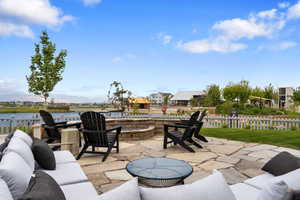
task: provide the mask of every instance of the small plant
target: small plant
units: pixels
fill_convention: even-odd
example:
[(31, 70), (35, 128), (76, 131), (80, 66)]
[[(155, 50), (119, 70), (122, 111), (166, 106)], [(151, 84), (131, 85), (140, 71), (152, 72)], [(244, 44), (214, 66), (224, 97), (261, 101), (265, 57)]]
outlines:
[(133, 103), (133, 114), (139, 114), (140, 113), (139, 110), (139, 104), (135, 103), (134, 105)]
[(289, 129), (292, 131), (297, 131), (298, 128), (295, 126), (293, 126)]
[(246, 125), (245, 128), (245, 129), (249, 129), (250, 131), (251, 127), (250, 125)]
[(225, 128), (229, 128), (228, 124), (222, 124), (222, 126), (220, 127)]

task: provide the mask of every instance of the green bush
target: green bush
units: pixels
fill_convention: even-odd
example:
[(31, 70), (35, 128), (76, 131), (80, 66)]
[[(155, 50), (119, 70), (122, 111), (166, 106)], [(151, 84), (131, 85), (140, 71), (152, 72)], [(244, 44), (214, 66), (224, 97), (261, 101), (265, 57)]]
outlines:
[(292, 131), (297, 131), (298, 128), (295, 126), (293, 126), (289, 129)]
[(246, 129), (251, 129), (251, 126), (250, 125), (246, 125), (245, 128)]
[(225, 128), (229, 128), (228, 124), (222, 124), (222, 126), (220, 127)]

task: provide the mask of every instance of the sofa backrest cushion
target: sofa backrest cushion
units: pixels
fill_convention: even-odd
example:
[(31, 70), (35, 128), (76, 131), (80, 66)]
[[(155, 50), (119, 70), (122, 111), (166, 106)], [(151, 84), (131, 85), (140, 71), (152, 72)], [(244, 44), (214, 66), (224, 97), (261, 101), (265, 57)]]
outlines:
[(13, 135), (13, 137), (16, 137), (22, 139), (25, 143), (26, 141), (26, 144), (30, 147), (32, 146), (33, 140), (28, 134), (20, 130), (16, 130)]
[(7, 185), (5, 181), (0, 178), (0, 199), (3, 200), (1, 199), (6, 200), (13, 200), (12, 196)]
[(137, 178), (135, 178), (131, 180), (112, 190), (99, 196), (100, 197), (96, 199), (98, 200), (121, 200), (119, 199), (126, 200), (141, 200), (139, 191)]
[(33, 171), (35, 168), (35, 162), (33, 154), (31, 148), (21, 139), (17, 137), (13, 137), (10, 141), (5, 151), (8, 151), (6, 152), (12, 151), (20, 155), (26, 162), (31, 168)]
[(223, 176), (220, 172), (216, 171), (213, 174), (207, 177), (193, 183), (184, 185), (171, 187), (167, 188), (146, 188), (140, 187), (141, 196), (143, 200), (194, 200), (198, 199), (199, 200), (203, 199), (208, 200), (218, 200), (222, 199), (231, 200), (236, 200), (235, 196), (227, 184)]
[(300, 158), (297, 157), (293, 155), (288, 152), (281, 152), (264, 165), (262, 169), (263, 170), (275, 176), (279, 176), (288, 173), (297, 169), (300, 168)]
[(0, 162), (4, 153), (4, 151), (7, 147), (9, 142), (7, 142), (5, 141), (4, 143), (0, 144)]
[(275, 182), (271, 182), (265, 185), (259, 193), (257, 200), (293, 200), (293, 192), (290, 190), (289, 189), (287, 184), (283, 181), (277, 181)]
[(30, 181), (33, 171), (29, 165), (26, 162), (20, 155), (16, 153), (11, 151), (12, 152), (7, 152), (4, 154), (0, 163), (0, 178), (4, 180), (6, 182), (9, 189), (13, 197), (13, 199), (17, 199), (22, 196), (22, 195), (25, 191)]
[(30, 182), (26, 191), (19, 200), (66, 200), (65, 196), (62, 190), (58, 184), (57, 184), (53, 178), (46, 173), (42, 171), (36, 171), (32, 178), (31, 178)]

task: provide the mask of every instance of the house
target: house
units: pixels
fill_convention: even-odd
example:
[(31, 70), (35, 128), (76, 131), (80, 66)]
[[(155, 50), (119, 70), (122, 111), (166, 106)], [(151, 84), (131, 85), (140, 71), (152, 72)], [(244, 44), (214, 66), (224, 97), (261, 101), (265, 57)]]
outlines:
[(156, 104), (163, 104), (164, 100), (164, 99), (167, 95), (169, 98), (173, 96), (172, 95), (171, 93), (167, 93), (159, 92), (160, 93), (156, 93), (150, 94), (149, 98), (151, 103)]
[(196, 99), (201, 104), (203, 101), (205, 97), (205, 93), (202, 91), (178, 91), (171, 99), (171, 103), (174, 105), (186, 106), (190, 105), (192, 99)]
[(279, 90), (279, 108), (282, 109), (289, 109), (290, 107), (293, 103), (292, 98), (294, 90), (292, 87), (280, 87)]
[(135, 105), (138, 105), (138, 108), (141, 109), (150, 109), (150, 100), (147, 98), (139, 97), (141, 98), (133, 98), (129, 99), (129, 104), (132, 109)]

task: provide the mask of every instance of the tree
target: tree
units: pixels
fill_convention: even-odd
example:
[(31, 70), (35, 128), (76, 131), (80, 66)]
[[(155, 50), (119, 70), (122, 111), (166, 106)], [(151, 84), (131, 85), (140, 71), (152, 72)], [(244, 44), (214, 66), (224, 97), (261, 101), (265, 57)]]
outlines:
[(224, 88), (223, 93), (224, 98), (228, 101), (232, 101), (232, 102), (236, 101), (243, 104), (247, 102), (251, 93), (251, 89), (249, 85), (249, 82), (245, 80), (243, 80), (236, 84), (232, 83), (231, 83)]
[(292, 97), (291, 97), (295, 105), (298, 105), (296, 106), (300, 105), (300, 87), (298, 87), (293, 93)]
[(275, 101), (276, 102), (278, 102), (278, 92), (277, 92), (272, 84), (270, 84), (264, 88), (264, 98), (271, 99)]
[(259, 87), (254, 87), (256, 88), (252, 89), (251, 94), (252, 96), (259, 97), (264, 97), (264, 93), (265, 94), (263, 89), (262, 89)]
[(31, 74), (26, 77), (29, 87), (29, 92), (42, 97), (46, 103), (49, 96), (50, 92), (52, 92), (57, 83), (63, 79), (62, 74), (65, 68), (66, 63), (65, 59), (67, 55), (67, 51), (63, 50), (55, 57), (56, 48), (55, 44), (51, 42), (47, 32), (43, 31), (40, 37), (40, 43), (35, 45), (35, 54), (31, 58), (31, 64), (30, 68)]
[(193, 98), (190, 99), (190, 103), (192, 107), (195, 107), (199, 105), (199, 100), (198, 99), (193, 97)]
[(220, 104), (221, 100), (221, 91), (219, 86), (214, 84), (213, 85), (209, 85), (207, 88), (207, 91), (206, 96), (204, 101), (206, 106), (218, 106), (216, 105)]
[(170, 96), (171, 95), (165, 95), (163, 98), (163, 105), (168, 105), (169, 104)]
[[(122, 106), (121, 107), (123, 110), (126, 103), (126, 99), (128, 100), (132, 94), (129, 90), (125, 90), (123, 87), (122, 83), (117, 81), (113, 81), (110, 85), (110, 90), (109, 88), (108, 94), (107, 96), (109, 101), (114, 105)], [(125, 94), (127, 94), (127, 98), (124, 97)], [(128, 106), (128, 103), (127, 104)]]

